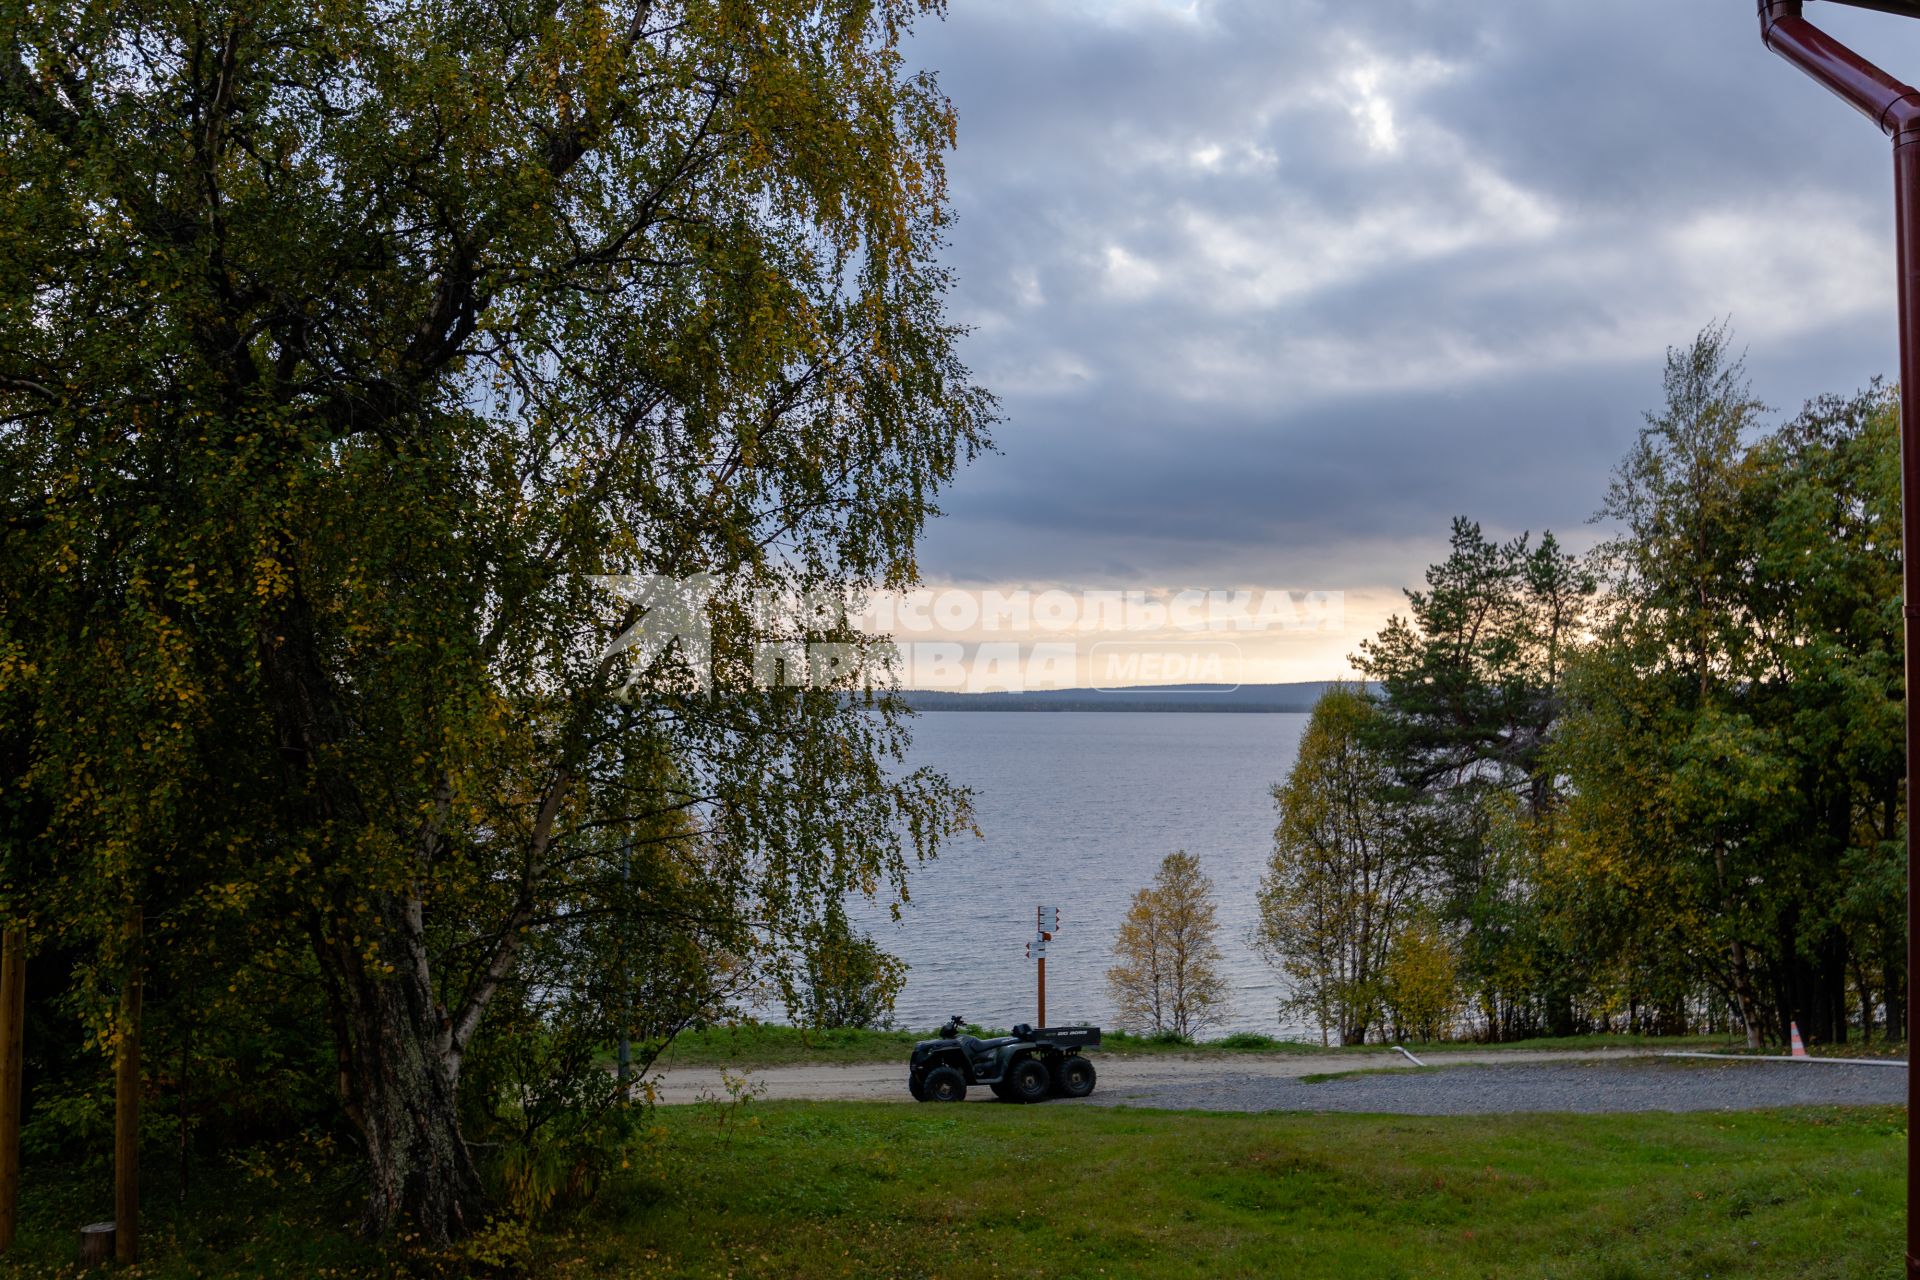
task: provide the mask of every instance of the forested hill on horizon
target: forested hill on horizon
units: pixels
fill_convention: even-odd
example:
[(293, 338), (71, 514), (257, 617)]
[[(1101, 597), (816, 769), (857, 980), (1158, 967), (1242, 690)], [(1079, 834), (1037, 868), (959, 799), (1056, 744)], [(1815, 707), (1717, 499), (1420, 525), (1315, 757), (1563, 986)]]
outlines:
[(981, 711), (1004, 712), (1074, 711), (1153, 711), (1263, 713), (1308, 713), (1333, 681), (1302, 682), (1229, 686), (1217, 684), (1179, 684), (1169, 685), (971, 693), (906, 689), (900, 694), (914, 711)]

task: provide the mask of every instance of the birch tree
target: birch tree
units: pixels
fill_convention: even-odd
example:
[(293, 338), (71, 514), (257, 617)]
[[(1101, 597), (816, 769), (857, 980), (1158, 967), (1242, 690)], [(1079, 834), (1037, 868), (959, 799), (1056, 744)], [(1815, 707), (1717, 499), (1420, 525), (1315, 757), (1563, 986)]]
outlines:
[[(500, 4), (161, 0), (148, 4), (10, 6), (0, 26), (0, 685), (11, 791), (0, 861), (0, 916), (35, 940), (76, 951), (80, 997), (136, 961), (116, 946), (127, 904), (147, 904), (150, 965), (197, 953), (219, 975), (307, 949), (338, 1051), (341, 1104), (367, 1161), (367, 1228), (442, 1241), (475, 1227), (486, 1207), (456, 1106), (470, 1049), (539, 931), (590, 917), (611, 833), (680, 813), (696, 820), (697, 873), (774, 943), (801, 933), (846, 891), (903, 892), (906, 868), (955, 828), (963, 798), (941, 779), (902, 768), (904, 724), (852, 684), (767, 689), (743, 680), (768, 642), (862, 639), (753, 613), (754, 589), (864, 591), (913, 582), (915, 541), (939, 491), (985, 441), (992, 403), (957, 360), (937, 253), (948, 215), (943, 163), (956, 118), (930, 75), (908, 69), (901, 44), (932, 0), (503, 0)], [(705, 575), (730, 583), (713, 604), (710, 664), (609, 650), (646, 609), (596, 592), (596, 575)]]
[(1182, 850), (1163, 859), (1153, 884), (1137, 891), (1113, 946), (1119, 963), (1107, 970), (1109, 987), (1124, 1026), (1189, 1040), (1218, 1020), (1229, 993), (1219, 970), (1222, 959), (1216, 940), (1218, 931), (1212, 881), (1201, 872), (1198, 859)]
[(1364, 688), (1336, 683), (1317, 702), (1287, 779), (1272, 792), (1280, 812), (1272, 858), (1260, 889), (1253, 943), (1285, 975), (1292, 989), (1285, 1008), (1310, 1020), (1327, 1040), (1331, 1032), (1344, 1044), (1362, 1044), (1382, 1015), (1386, 964), (1395, 932), (1416, 883), (1412, 865), (1396, 835), (1395, 815), (1387, 798), (1391, 782), (1389, 766), (1367, 739), (1377, 709)]

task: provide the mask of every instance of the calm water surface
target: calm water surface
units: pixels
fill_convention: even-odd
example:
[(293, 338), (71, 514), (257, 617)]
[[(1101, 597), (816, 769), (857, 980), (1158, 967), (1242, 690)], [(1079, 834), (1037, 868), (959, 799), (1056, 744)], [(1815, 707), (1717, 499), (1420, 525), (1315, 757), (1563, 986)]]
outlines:
[(1182, 847), (1196, 856), (1213, 883), (1231, 1003), (1212, 1035), (1244, 1030), (1304, 1036), (1305, 1028), (1279, 1019), (1280, 980), (1247, 945), (1259, 879), (1270, 854), (1276, 817), (1270, 791), (1292, 765), (1305, 714), (927, 712), (915, 717), (913, 762), (936, 768), (976, 792), (976, 816), (984, 839), (963, 838), (910, 878), (911, 902), (896, 925), (882, 908), (859, 904), (855, 916), (885, 947), (913, 966), (895, 1013), (905, 1027), (930, 1027), (955, 1012), (981, 1024), (1005, 1026), (1034, 1019), (1035, 972), (1025, 953), (1038, 903), (1058, 905), (1063, 919), (1048, 956), (1048, 1021), (1115, 1025), (1105, 981), (1113, 940), (1134, 892), (1149, 883), (1164, 855)]

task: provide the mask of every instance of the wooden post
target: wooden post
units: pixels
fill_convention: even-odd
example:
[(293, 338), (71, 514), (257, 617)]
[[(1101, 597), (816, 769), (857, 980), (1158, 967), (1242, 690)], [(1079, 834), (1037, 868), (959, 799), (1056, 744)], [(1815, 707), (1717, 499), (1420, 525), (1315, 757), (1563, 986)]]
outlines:
[(143, 922), (142, 910), (137, 904), (129, 909), (125, 928), (126, 964), (115, 1065), (116, 1124), (115, 1129), (115, 1216), (114, 1251), (117, 1262), (131, 1264), (138, 1259), (139, 1133), (141, 1090), (139, 1031), (141, 1015), (141, 968), (139, 953)]
[(112, 1260), (116, 1231), (114, 1222), (97, 1222), (81, 1227), (79, 1237), (78, 1262), (83, 1269), (105, 1264)]
[(17, 1227), (17, 1204), (20, 1181), (20, 1136), (22, 1109), (25, 936), (19, 929), (9, 929), (0, 942), (0, 1250), (8, 1249), (15, 1243)]
[(1038, 1006), (1037, 1010), (1038, 1026), (1042, 1028), (1046, 1027), (1046, 960), (1043, 954), (1037, 961), (1038, 985)]

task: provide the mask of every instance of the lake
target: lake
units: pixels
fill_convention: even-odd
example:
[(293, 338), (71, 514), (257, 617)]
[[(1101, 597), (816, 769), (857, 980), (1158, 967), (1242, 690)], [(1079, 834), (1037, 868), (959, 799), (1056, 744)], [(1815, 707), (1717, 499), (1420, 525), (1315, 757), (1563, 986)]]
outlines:
[(988, 1026), (1035, 1021), (1035, 971), (1025, 955), (1037, 904), (1057, 905), (1062, 920), (1047, 957), (1049, 1022), (1115, 1025), (1104, 973), (1113, 962), (1112, 943), (1134, 892), (1150, 883), (1163, 856), (1179, 848), (1195, 854), (1214, 887), (1230, 1004), (1208, 1035), (1247, 1031), (1306, 1037), (1306, 1027), (1278, 1018), (1282, 982), (1247, 944), (1259, 881), (1270, 855), (1276, 816), (1270, 789), (1290, 769), (1307, 715), (1159, 712), (922, 712), (913, 720), (913, 764), (933, 767), (976, 792), (976, 817), (984, 838), (963, 837), (909, 878), (910, 903), (896, 925), (882, 907), (859, 904), (854, 918), (912, 969), (895, 1011), (899, 1025), (928, 1029), (954, 1013)]

